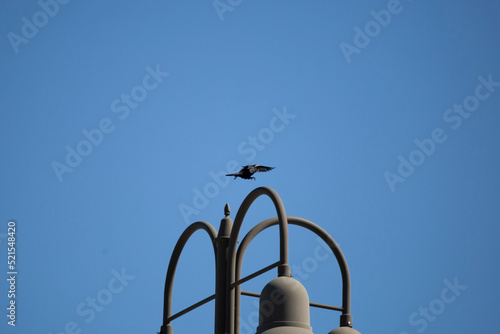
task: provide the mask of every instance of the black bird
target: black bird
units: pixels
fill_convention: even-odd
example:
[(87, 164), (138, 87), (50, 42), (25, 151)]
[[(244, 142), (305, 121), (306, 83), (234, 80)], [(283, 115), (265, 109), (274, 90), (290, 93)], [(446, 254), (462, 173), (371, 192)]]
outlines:
[(243, 166), (243, 167), (238, 173), (230, 174), (226, 174), (226, 176), (234, 176), (234, 180), (238, 177), (242, 178), (243, 179), (254, 179), (255, 181), (255, 177), (252, 177), (253, 174), (257, 172), (266, 172), (271, 170), (275, 168), (276, 167), (270, 167), (258, 165), (246, 165), (248, 166)]

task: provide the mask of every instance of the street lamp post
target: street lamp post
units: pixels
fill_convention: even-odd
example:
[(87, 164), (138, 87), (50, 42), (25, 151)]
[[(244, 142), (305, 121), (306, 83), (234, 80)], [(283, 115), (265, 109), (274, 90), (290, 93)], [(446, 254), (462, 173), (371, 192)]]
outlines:
[[(313, 334), (309, 321), (309, 307), (318, 307), (341, 312), (340, 327), (333, 330), (328, 334), (359, 334), (352, 326), (349, 270), (343, 253), (332, 237), (319, 226), (303, 218), (287, 216), (281, 199), (273, 189), (266, 187), (258, 187), (245, 198), (236, 215), (234, 223), (231, 219), (229, 205), (225, 205), (225, 216), (221, 221), (218, 233), (211, 224), (201, 221), (196, 222), (187, 227), (175, 245), (168, 268), (165, 282), (163, 323), (159, 334), (173, 334), (172, 321), (198, 307), (215, 299), (215, 334), (239, 334), (240, 298), (241, 294), (260, 298), (259, 325), (256, 334)], [(302, 284), (291, 277), (288, 255), (288, 224), (296, 225), (307, 229), (319, 236), (331, 249), (337, 260), (342, 275), (342, 306), (335, 306), (310, 302), (306, 291)], [(215, 293), (208, 297), (177, 313), (172, 315), (172, 292), (176, 267), (184, 246), (194, 232), (204, 230), (210, 238), (213, 246), (215, 261)], [(241, 279), (242, 260), (247, 247), (258, 234), (269, 227), (279, 224), (280, 248), (280, 260)], [(261, 195), (267, 195), (273, 202), (278, 216), (268, 219), (258, 224), (249, 231), (238, 246), (238, 237), (245, 216), (253, 201)], [(264, 287), (261, 294), (251, 292), (241, 291), (241, 284), (277, 267), (279, 275)]]

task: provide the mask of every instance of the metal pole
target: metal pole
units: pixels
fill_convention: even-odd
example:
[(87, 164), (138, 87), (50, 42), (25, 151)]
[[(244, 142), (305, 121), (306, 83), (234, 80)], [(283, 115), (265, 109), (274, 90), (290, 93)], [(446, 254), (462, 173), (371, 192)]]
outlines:
[(229, 244), (229, 240), (232, 228), (232, 220), (229, 216), (230, 212), (229, 204), (226, 204), (224, 212), (225, 216), (222, 220), (217, 238), (214, 240), (216, 249), (216, 267), (215, 308), (215, 334), (223, 334), (227, 333), (226, 328), (226, 306), (228, 286), (227, 275), (227, 249)]

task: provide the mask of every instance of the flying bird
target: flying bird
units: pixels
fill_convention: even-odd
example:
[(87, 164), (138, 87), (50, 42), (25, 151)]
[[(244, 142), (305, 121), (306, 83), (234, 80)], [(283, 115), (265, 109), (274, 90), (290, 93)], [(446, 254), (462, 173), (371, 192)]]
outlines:
[(258, 165), (246, 165), (248, 166), (243, 166), (243, 167), (238, 173), (230, 174), (226, 174), (226, 176), (234, 176), (234, 180), (238, 177), (239, 177), (243, 179), (251, 179), (255, 180), (255, 177), (252, 177), (253, 174), (257, 172), (266, 172), (271, 170), (275, 168), (276, 167), (270, 167)]

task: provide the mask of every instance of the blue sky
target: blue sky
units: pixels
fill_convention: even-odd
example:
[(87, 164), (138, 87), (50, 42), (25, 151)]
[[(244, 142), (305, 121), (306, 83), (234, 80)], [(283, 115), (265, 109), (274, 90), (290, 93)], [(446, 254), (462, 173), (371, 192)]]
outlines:
[[(351, 270), (354, 327), (362, 333), (381, 332), (399, 334), (487, 331), (498, 330), (498, 270), (500, 137), (499, 3), (491, 0), (471, 1), (249, 1), (148, 1), (92, 2), (54, 0), (28, 1), (3, 0), (0, 5), (0, 127), (0, 240), (2, 277), (7, 277), (7, 222), (16, 222), (16, 327), (7, 324), (9, 282), (0, 281), (1, 333), (155, 333), (161, 327), (164, 279), (172, 249), (184, 229), (195, 220), (207, 221), (218, 228), (225, 203), (230, 203), (233, 217), (246, 195), (259, 186), (269, 186), (279, 193), (289, 215), (303, 217), (325, 228), (341, 246)], [(294, 276), (304, 284), (312, 301), (340, 305), (340, 274), (332, 256), (317, 252), (321, 244), (315, 237), (294, 226), (290, 227), (290, 259)], [(174, 310), (180, 310), (213, 293), (213, 260), (208, 239), (201, 233), (192, 236), (181, 259), (174, 287)], [(277, 229), (269, 229), (251, 244), (242, 267), (245, 275), (278, 260)], [(213, 304), (208, 304), (173, 322), (175, 333), (213, 330)], [(242, 235), (259, 222), (276, 215), (270, 200), (260, 197), (252, 206), (242, 228)], [(323, 334), (338, 326), (338, 312), (311, 309), (312, 331)], [(256, 181), (222, 177), (237, 166), (256, 163), (276, 167), (272, 172), (256, 175)], [(245, 296), (242, 306), (242, 334), (255, 332), (256, 300)], [(258, 292), (276, 275), (274, 271), (245, 284), (243, 289)]]

